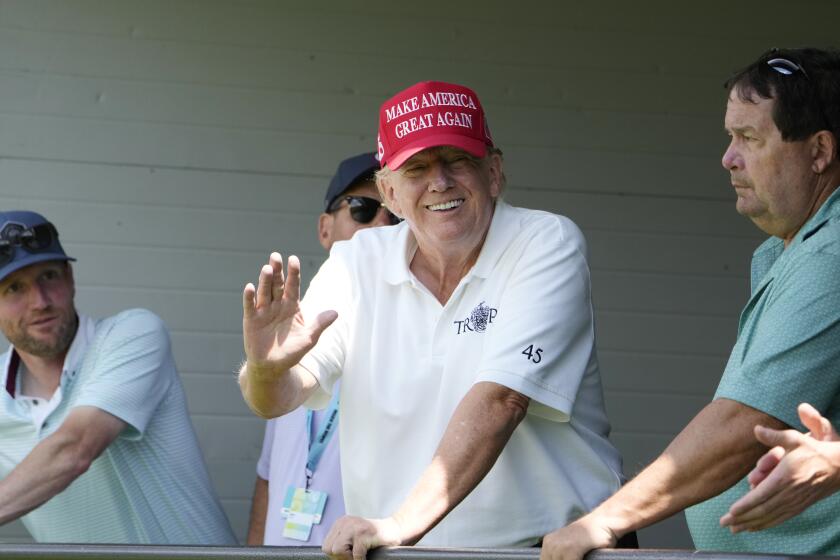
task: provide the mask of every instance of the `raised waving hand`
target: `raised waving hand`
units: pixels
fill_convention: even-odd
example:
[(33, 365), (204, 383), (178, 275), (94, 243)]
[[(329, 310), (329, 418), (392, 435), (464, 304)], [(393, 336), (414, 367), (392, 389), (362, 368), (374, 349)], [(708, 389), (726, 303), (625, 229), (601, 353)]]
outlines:
[(289, 375), (290, 371), (317, 342), (321, 334), (337, 317), (337, 313), (331, 310), (322, 312), (307, 323), (300, 309), (300, 263), (296, 256), (289, 256), (287, 274), (284, 274), (282, 256), (275, 252), (270, 255), (268, 263), (261, 268), (257, 287), (250, 283), (243, 289), (243, 338), (246, 361), (240, 374), (240, 384), (246, 401), (257, 414), (269, 417), (278, 415), (288, 411), (285, 400), (299, 405), (298, 392), (311, 386), (314, 379), (300, 379), (301, 375)]

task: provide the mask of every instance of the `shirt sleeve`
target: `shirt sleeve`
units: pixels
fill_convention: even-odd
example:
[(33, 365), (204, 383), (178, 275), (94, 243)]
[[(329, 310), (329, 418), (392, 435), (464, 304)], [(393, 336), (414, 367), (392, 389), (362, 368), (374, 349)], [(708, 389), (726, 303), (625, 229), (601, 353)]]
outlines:
[(352, 282), (348, 262), (349, 257), (344, 250), (347, 244), (339, 242), (334, 245), (330, 255), (311, 282), (301, 303), (304, 319), (310, 321), (320, 313), (329, 310), (338, 311), (338, 319), (323, 332), (315, 347), (299, 363), (316, 377), (319, 387), (303, 405), (312, 409), (322, 409), (329, 403), (335, 382), (340, 378), (344, 363), (349, 332), (349, 324), (353, 298)]
[(531, 398), (530, 412), (555, 421), (568, 421), (583, 377), (589, 367), (594, 367), (594, 327), (589, 268), (587, 263), (585, 242), (581, 233), (571, 221), (559, 217), (543, 225), (517, 250), (521, 255), (512, 267), (492, 327), (487, 330), (488, 335), (477, 381), (492, 381), (502, 384)]
[(79, 387), (74, 391), (70, 407), (91, 406), (101, 409), (119, 418), (128, 424), (128, 429), (123, 432), (122, 437), (140, 439), (162, 400), (169, 394), (176, 375), (168, 333), (160, 318), (147, 310), (135, 309), (123, 312), (112, 318), (97, 332), (87, 351), (77, 381)]
[(257, 475), (264, 480), (269, 480), (271, 465), (271, 458), (275, 432), (276, 423), (276, 419), (271, 419), (266, 422), (263, 444), (260, 457), (257, 464)]
[(716, 395), (738, 401), (775, 417), (793, 427), (801, 426), (795, 409), (800, 402), (808, 402), (824, 414), (831, 413), (840, 390), (838, 367), (840, 363), (840, 256), (823, 253), (804, 253), (788, 264), (778, 277), (774, 277), (750, 302), (742, 315), (740, 332)]

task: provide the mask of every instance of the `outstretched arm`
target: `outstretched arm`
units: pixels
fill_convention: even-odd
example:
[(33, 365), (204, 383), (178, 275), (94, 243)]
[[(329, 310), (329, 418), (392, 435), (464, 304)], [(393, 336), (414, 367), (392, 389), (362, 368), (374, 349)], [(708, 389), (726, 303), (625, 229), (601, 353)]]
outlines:
[(300, 307), (300, 262), (292, 255), (288, 263), (288, 278), (284, 276), (282, 258), (278, 253), (271, 253), (268, 264), (262, 267), (256, 289), (250, 282), (243, 290), (243, 337), (246, 360), (240, 371), (239, 381), (243, 396), (253, 411), (263, 418), (277, 417), (297, 408), (318, 387), (315, 377), (304, 368), (297, 365), (304, 355), (315, 346), (321, 334), (337, 317), (336, 311), (324, 311), (308, 323), (304, 320)]
[(527, 411), (529, 399), (516, 391), (492, 382), (481, 382), (474, 385), (460, 402), (448, 424), (434, 457), (409, 495), (395, 514), (385, 519), (371, 519), (349, 516), (341, 517), (331, 529), (323, 544), (323, 551), (334, 557), (362, 559), (370, 549), (382, 546), (415, 544), (469, 494), (487, 474)]
[(109, 413), (95, 407), (81, 406), (72, 411), (57, 430), (37, 445), (0, 483), (0, 525), (15, 520), (41, 505), (63, 490), (88, 469), (91, 464), (121, 432), (127, 424)]
[(642, 528), (722, 492), (742, 478), (766, 448), (752, 437), (753, 426), (760, 423), (781, 428), (785, 426), (782, 422), (758, 410), (729, 399), (717, 399), (708, 405), (692, 420), (657, 459), (620, 490), (587, 515), (565, 527), (552, 532), (544, 538), (541, 554), (541, 560), (580, 560), (590, 549), (614, 547), (617, 539), (629, 532)]
[(804, 403), (798, 407), (799, 417), (804, 425), (810, 430), (810, 434), (803, 434), (795, 430), (776, 430), (759, 425), (755, 427), (755, 436), (759, 441), (772, 448), (758, 460), (755, 467), (748, 477), (752, 490), (732, 505), (728, 513), (721, 518), (721, 525), (730, 527), (733, 532), (759, 530), (775, 526), (800, 513), (818, 501), (840, 490), (840, 437), (828, 421), (811, 405)]

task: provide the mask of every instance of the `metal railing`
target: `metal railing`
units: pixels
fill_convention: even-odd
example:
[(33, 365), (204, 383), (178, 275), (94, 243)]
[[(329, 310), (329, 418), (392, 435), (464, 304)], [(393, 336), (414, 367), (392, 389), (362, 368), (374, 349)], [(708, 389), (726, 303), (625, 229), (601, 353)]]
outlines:
[[(43, 560), (235, 560), (243, 559), (276, 560), (325, 560), (325, 556), (318, 547), (220, 547), (198, 546), (119, 545), (30, 544), (0, 544), (0, 559)], [(535, 548), (501, 549), (469, 549), (406, 547), (376, 549), (368, 555), (368, 560), (538, 560), (540, 551)], [(828, 557), (704, 552), (670, 549), (642, 549), (638, 550), (600, 550), (588, 554), (586, 560), (750, 560), (815, 559)]]

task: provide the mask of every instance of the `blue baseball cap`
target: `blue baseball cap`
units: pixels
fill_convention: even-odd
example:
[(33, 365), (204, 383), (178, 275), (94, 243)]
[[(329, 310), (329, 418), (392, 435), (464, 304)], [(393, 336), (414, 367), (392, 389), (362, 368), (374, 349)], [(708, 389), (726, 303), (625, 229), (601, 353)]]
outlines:
[(370, 152), (351, 157), (344, 160), (340, 163), (333, 178), (330, 182), (325, 198), (325, 207), (324, 212), (328, 212), (333, 203), (350, 187), (359, 182), (367, 180), (373, 180), (373, 176), (376, 171), (380, 169), (380, 165), (373, 152)]
[(59, 242), (57, 229), (45, 217), (37, 213), (29, 211), (12, 211), (0, 212), (0, 280), (19, 269), (36, 263), (53, 260), (75, 261), (75, 258), (67, 256)]

